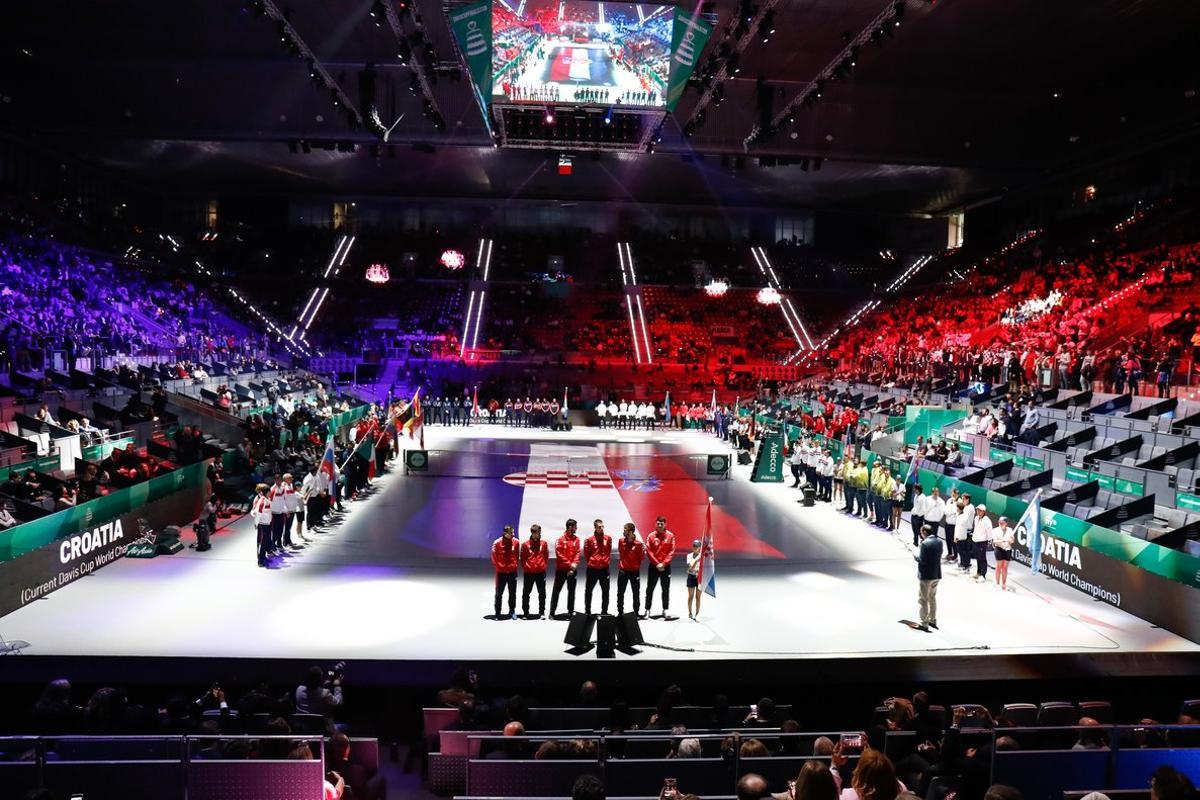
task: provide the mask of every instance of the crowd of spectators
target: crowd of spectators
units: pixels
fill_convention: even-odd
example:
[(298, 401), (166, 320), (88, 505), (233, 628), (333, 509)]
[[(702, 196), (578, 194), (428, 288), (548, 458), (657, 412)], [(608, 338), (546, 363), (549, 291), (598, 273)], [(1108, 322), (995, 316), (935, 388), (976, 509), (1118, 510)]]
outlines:
[[(748, 771), (737, 776), (736, 797), (755, 800), (772, 796), (778, 800), (858, 800), (928, 797), (937, 788), (937, 797), (961, 800), (1012, 800), (1021, 794), (1011, 787), (991, 786), (993, 741), (996, 750), (1047, 749), (1089, 750), (1109, 747), (1108, 732), (1097, 720), (1083, 714), (1073, 726), (1037, 733), (1021, 727), (1003, 711), (994, 715), (983, 705), (936, 706), (930, 693), (921, 690), (908, 697), (887, 697), (857, 720), (843, 719), (842, 728), (861, 726), (861, 734), (810, 737), (802, 734), (804, 707), (778, 705), (771, 697), (760, 697), (744, 718), (732, 714), (729, 697), (717, 693), (706, 707), (688, 709), (687, 718), (704, 733), (723, 732), (724, 737), (715, 752), (688, 730), (682, 710), (686, 707), (684, 690), (674, 684), (662, 691), (654, 708), (636, 715), (626, 702), (615, 697), (608, 703), (607, 721), (598, 732), (606, 735), (605, 754), (608, 759), (624, 759), (630, 740), (620, 736), (640, 731), (667, 734), (662, 740), (647, 740), (634, 757), (652, 758), (648, 747), (660, 744), (659, 758), (683, 760), (718, 754), (727, 761), (776, 756), (815, 756), (788, 785), (771, 786), (763, 776)], [(589, 760), (600, 758), (596, 738), (583, 735), (558, 737), (539, 732), (530, 711), (531, 697), (489, 697), (474, 672), (460, 669), (452, 675), (450, 686), (438, 693), (438, 703), (458, 709), (458, 718), (448, 730), (504, 732), (481, 756), (488, 759)], [(1200, 729), (1146, 730), (1161, 723), (1141, 717), (1138, 729), (1127, 729), (1122, 747), (1144, 748), (1195, 747)], [(1152, 787), (1157, 798), (1195, 798), (1191, 780), (1167, 765), (1156, 770)], [(676, 786), (667, 786), (673, 800), (716, 792), (714, 787), (690, 784), (682, 764)], [(556, 707), (603, 708), (599, 686), (585, 680), (574, 703), (558, 703)], [(588, 775), (576, 784), (575, 797), (603, 797), (603, 782)], [(1183, 711), (1168, 724), (1196, 726), (1200, 721)], [(912, 735), (888, 741), (888, 732), (904, 732)], [(982, 738), (971, 732), (995, 730), (997, 736)]]
[(182, 348), (207, 357), (235, 352), (247, 345), (219, 323), (213, 306), (202, 290), (187, 281), (155, 278), (121, 259), (49, 240), (23, 235), (11, 235), (0, 241), (0, 359), (0, 369), (33, 372), (49, 367), (48, 353), (61, 350), (68, 369), (75, 367), (78, 358), (90, 358), (95, 365), (100, 357), (122, 354), (133, 356), (173, 352)]
[[(1172, 295), (1191, 288), (1200, 258), (1200, 245), (1119, 254), (1099, 249), (1076, 257), (1040, 256), (1007, 264), (1004, 258), (994, 259), (987, 271), (979, 271), (949, 286), (917, 291), (880, 306), (837, 340), (830, 353), (841, 375), (869, 376), (877, 382), (905, 382), (931, 374), (964, 382), (1007, 383), (1014, 387), (1044, 384), (1047, 376), (1054, 387), (1166, 395), (1183, 352), (1188, 323), (1156, 337), (1148, 333), (1147, 312), (1166, 304)], [(1135, 337), (1121, 337), (1118, 332), (1133, 327)]]

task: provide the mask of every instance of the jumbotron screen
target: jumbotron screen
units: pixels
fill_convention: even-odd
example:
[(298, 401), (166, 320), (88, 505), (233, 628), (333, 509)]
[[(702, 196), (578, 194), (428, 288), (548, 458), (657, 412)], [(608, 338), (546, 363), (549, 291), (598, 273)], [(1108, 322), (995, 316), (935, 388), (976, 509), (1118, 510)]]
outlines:
[(581, 103), (651, 107), (665, 107), (674, 19), (674, 6), (589, 2), (582, 0), (496, 0), (492, 7), (493, 47), (493, 101)]

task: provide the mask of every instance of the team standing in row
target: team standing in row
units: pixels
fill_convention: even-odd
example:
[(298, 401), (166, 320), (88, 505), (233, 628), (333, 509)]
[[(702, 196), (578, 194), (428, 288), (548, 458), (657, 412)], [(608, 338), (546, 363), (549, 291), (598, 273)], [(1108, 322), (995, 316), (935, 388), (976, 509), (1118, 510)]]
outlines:
[[(669, 598), (672, 561), (676, 553), (675, 536), (666, 526), (666, 517), (658, 516), (654, 529), (643, 542), (633, 523), (626, 523), (617, 545), (618, 559), (617, 614), (623, 614), (626, 589), (631, 590), (633, 613), (649, 619), (655, 589), (661, 585), (662, 618), (669, 619)], [(494, 619), (514, 618), (518, 568), (523, 573), (522, 616), (528, 619), (545, 617), (546, 574), (549, 564), (549, 544), (541, 538), (541, 525), (533, 524), (527, 541), (517, 542), (513, 525), (505, 526), (502, 535), (492, 544), (491, 557), (495, 572)], [(555, 542), (555, 573), (550, 602), (550, 616), (555, 619), (562, 588), (566, 587), (568, 615), (575, 612), (576, 577), (582, 561), (585, 571), (584, 613), (591, 615), (593, 593), (598, 585), (601, 594), (600, 614), (608, 614), (613, 541), (600, 519), (594, 520), (592, 535), (582, 540), (577, 533), (577, 521), (568, 518), (563, 535)], [(701, 543), (696, 539), (686, 558), (689, 618), (696, 620), (700, 607), (699, 574)], [(642, 561), (649, 561), (644, 613), (639, 607)], [(538, 595), (538, 614), (530, 615), (530, 597), (535, 588)], [(501, 613), (503, 595), (508, 592), (508, 614)]]

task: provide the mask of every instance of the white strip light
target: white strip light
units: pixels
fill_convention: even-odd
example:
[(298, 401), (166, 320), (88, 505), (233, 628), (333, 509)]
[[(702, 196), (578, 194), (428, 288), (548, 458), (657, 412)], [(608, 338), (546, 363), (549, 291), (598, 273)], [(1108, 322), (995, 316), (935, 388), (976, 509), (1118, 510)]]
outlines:
[(463, 334), (461, 342), (460, 354), (460, 358), (464, 356), (467, 345), (475, 299), (475, 292), (473, 289), (470, 294), (469, 304), (467, 312), (465, 316), (465, 321)]
[(782, 287), (764, 249), (756, 246), (751, 248), (751, 253), (761, 273), (767, 278), (768, 286), (780, 293), (781, 299), (779, 307), (792, 334), (798, 345), (800, 350), (813, 347), (813, 343), (791, 301), (782, 295)]
[(641, 296), (638, 294), (637, 299), (638, 313), (640, 320), (644, 343), (647, 362), (653, 364), (651, 342), (648, 335), (647, 326)]
[(632, 300), (630, 295), (626, 293), (626, 299), (628, 314), (633, 342), (635, 350), (636, 363), (642, 363), (641, 353), (637, 336), (637, 328), (634, 321)]

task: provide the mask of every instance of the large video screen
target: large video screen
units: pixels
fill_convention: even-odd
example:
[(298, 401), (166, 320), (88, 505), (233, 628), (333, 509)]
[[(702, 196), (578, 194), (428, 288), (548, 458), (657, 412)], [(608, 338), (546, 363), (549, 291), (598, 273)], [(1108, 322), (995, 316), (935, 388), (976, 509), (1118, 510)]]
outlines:
[(663, 107), (666, 103), (674, 13), (674, 6), (560, 0), (495, 0), (492, 7), (493, 45), (493, 101), (580, 103), (652, 107)]

